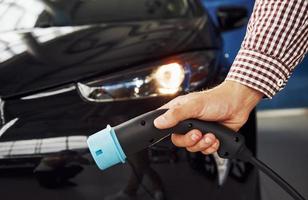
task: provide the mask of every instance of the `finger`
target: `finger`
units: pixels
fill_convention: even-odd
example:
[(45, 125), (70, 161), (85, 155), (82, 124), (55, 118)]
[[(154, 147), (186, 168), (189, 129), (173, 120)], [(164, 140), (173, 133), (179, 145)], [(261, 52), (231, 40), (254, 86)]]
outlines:
[(191, 152), (195, 152), (202, 151), (208, 148), (213, 145), (216, 141), (217, 140), (215, 136), (211, 133), (207, 133), (209, 134), (205, 134), (199, 142), (193, 146), (187, 148), (187, 150)]
[(238, 132), (240, 128), (241, 128), (244, 123), (240, 123), (236, 122), (237, 123), (227, 121), (222, 123), (221, 124), (235, 131), (236, 132)]
[(160, 129), (164, 129), (172, 127), (179, 123), (181, 121), (191, 118), (196, 118), (197, 109), (195, 104), (191, 102), (187, 102), (180, 105), (177, 105), (168, 109), (166, 112), (154, 120), (154, 126)]
[(176, 106), (180, 106), (181, 104), (181, 103), (185, 97), (183, 96), (179, 96), (174, 99), (165, 104), (159, 108), (157, 109), (169, 109)]
[(216, 152), (217, 152), (218, 148), (219, 148), (220, 144), (219, 140), (216, 140), (216, 141), (213, 145), (206, 149), (202, 151), (201, 152), (206, 155), (212, 154)]
[(202, 134), (199, 130), (195, 129), (193, 129), (184, 135), (176, 134), (172, 134), (171, 139), (174, 145), (178, 146), (179, 147), (188, 147), (192, 146), (198, 142), (198, 141), (202, 139)]

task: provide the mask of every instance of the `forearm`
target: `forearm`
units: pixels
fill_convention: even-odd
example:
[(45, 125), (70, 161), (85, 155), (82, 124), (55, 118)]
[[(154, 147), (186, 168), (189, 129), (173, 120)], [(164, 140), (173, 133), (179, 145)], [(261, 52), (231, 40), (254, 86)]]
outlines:
[(264, 95), (263, 93), (259, 91), (247, 86), (240, 83), (233, 81), (227, 80), (222, 84), (229, 92), (225, 94), (228, 95), (230, 95), (232, 98), (234, 103), (235, 103), (240, 107), (246, 107), (250, 110), (252, 110), (259, 102), (263, 97)]
[(255, 7), (249, 22), (246, 35), (239, 52), (230, 70), (226, 80), (231, 80), (243, 84), (261, 92), (270, 98), (284, 87), (292, 72), (295, 67), (303, 58), (308, 49), (308, 0), (256, 0)]
[(242, 115), (243, 117), (247, 117), (250, 113), (262, 99), (264, 95), (263, 93), (259, 91), (245, 85), (237, 82), (235, 81), (225, 80), (222, 84), (218, 86), (222, 93), (225, 93), (226, 98), (225, 99), (226, 103), (229, 104), (228, 106), (232, 115)]

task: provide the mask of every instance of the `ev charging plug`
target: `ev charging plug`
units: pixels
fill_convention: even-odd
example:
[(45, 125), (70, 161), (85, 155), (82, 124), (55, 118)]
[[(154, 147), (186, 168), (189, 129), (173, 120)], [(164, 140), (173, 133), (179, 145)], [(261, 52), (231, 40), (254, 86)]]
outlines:
[(210, 132), (215, 134), (215, 136), (220, 140), (220, 146), (218, 150), (218, 155), (223, 158), (232, 159), (238, 159), (252, 163), (256, 167), (267, 175), (279, 185), (295, 199), (298, 200), (305, 200), (297, 191), (276, 173), (262, 162), (253, 156), (251, 152), (245, 145), (244, 137), (240, 134), (216, 122), (208, 122), (195, 119), (190, 119), (182, 121), (172, 128), (164, 129), (157, 129), (153, 123), (156, 118), (168, 110), (166, 109), (158, 109), (136, 117), (113, 128), (108, 125), (106, 128), (90, 136), (87, 141), (91, 153), (96, 163), (101, 170), (104, 170), (116, 164), (125, 162), (126, 156), (136, 153), (146, 148), (155, 144), (168, 137), (171, 133), (184, 134), (193, 129), (197, 129), (204, 133)]

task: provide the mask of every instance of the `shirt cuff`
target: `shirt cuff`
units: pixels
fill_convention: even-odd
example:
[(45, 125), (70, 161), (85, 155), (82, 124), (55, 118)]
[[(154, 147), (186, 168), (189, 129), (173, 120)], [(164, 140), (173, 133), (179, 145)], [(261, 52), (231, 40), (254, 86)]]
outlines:
[(252, 88), (257, 90), (261, 92), (269, 98), (271, 98), (279, 91), (283, 89), (290, 75), (288, 68), (282, 63), (278, 60), (270, 56), (266, 55), (254, 50), (246, 49), (241, 48), (234, 61), (226, 78), (226, 80), (230, 80), (235, 81)]

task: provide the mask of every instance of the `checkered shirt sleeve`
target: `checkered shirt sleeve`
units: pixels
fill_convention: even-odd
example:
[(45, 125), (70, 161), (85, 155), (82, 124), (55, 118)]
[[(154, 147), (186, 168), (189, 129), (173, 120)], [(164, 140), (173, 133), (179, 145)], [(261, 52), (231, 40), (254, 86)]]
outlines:
[(256, 0), (252, 14), (248, 23), (246, 34), (239, 51), (231, 67), (226, 79), (238, 82), (261, 92), (267, 97), (272, 98), (276, 93), (284, 88), (293, 70), (304, 57), (308, 49), (308, 0)]

